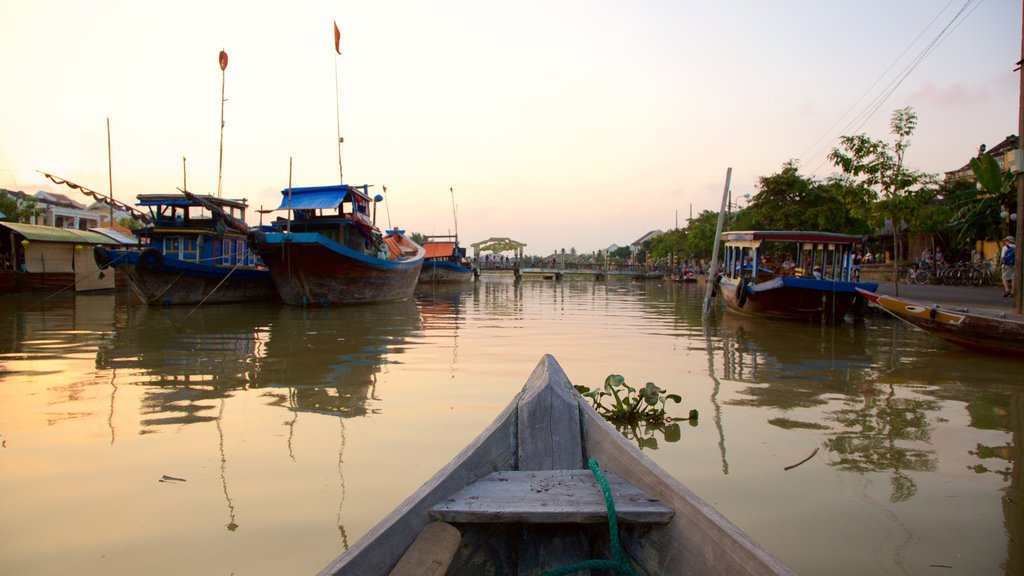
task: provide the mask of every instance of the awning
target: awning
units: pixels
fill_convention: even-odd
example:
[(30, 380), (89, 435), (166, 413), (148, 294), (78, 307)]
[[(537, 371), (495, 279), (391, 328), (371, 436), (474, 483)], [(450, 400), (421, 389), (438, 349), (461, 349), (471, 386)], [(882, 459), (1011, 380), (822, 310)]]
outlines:
[(282, 201), (277, 210), (331, 209), (335, 209), (351, 195), (356, 199), (369, 203), (370, 197), (358, 189), (345, 185), (296, 188), (282, 190)]
[(61, 228), (20, 223), (0, 222), (0, 226), (4, 227), (22, 236), (29, 241), (68, 243), (116, 245), (122, 244), (114, 239), (100, 233), (84, 230)]
[(448, 257), (453, 255), (455, 248), (455, 242), (427, 242), (422, 244), (422, 245), (425, 250), (425, 257), (429, 258)]

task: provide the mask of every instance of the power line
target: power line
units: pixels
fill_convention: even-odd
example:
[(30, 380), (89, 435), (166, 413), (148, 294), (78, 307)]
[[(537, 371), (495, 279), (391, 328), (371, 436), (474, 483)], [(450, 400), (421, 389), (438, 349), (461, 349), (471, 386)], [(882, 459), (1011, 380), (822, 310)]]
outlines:
[[(854, 117), (845, 125), (840, 134), (856, 133), (873, 117), (878, 110), (915, 69), (980, 5), (981, 0), (967, 0), (951, 19), (902, 71)], [(896, 64), (923, 35), (954, 0), (950, 0), (920, 33), (871, 86), (829, 129), (829, 133), (847, 116)], [(825, 150), (840, 137), (834, 135), (824, 147), (819, 148), (813, 155), (808, 157), (806, 151), (803, 156), (809, 159), (825, 154)], [(826, 155), (811, 173), (817, 172), (829, 161)], [(816, 140), (815, 145), (823, 139), (828, 133)]]

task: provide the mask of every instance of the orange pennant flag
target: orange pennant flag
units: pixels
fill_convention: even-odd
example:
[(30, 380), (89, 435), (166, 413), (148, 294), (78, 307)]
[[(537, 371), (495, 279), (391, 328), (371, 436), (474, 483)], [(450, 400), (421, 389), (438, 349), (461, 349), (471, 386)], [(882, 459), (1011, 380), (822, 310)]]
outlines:
[(334, 25), (334, 40), (336, 52), (340, 55), (341, 54), (340, 49), (340, 31), (335, 20)]
[(222, 71), (225, 71), (228, 64), (228, 56), (226, 52), (222, 50), (219, 55), (219, 64)]

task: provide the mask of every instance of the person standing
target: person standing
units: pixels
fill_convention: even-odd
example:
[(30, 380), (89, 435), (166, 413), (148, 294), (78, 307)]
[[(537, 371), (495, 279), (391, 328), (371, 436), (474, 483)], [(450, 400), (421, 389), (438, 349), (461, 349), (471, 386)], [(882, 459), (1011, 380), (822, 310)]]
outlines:
[(1012, 236), (1008, 236), (1003, 239), (1003, 246), (1000, 252), (1000, 260), (1002, 268), (1001, 276), (1004, 289), (1003, 297), (1010, 297), (1013, 293), (1013, 286), (1015, 262), (1015, 238)]

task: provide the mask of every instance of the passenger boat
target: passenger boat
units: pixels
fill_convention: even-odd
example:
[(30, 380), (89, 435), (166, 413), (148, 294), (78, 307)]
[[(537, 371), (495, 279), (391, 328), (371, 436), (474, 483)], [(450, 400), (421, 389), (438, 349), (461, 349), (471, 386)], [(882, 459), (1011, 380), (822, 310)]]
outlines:
[(876, 282), (854, 282), (853, 249), (863, 241), (859, 236), (820, 232), (784, 231), (734, 231), (722, 233), (725, 244), (725, 257), (716, 288), (731, 312), (751, 315), (835, 323), (842, 322), (848, 313), (859, 314), (867, 303), (857, 295), (856, 288), (874, 291), (879, 286)]
[(243, 199), (226, 199), (182, 193), (138, 195), (138, 206), (149, 211), (148, 224), (138, 232), (141, 244), (137, 248), (112, 250), (102, 246), (94, 247), (94, 260), (100, 268), (112, 267), (124, 272), (131, 287), (145, 303), (152, 305), (194, 305), (202, 303), (226, 303), (277, 299), (277, 293), (268, 271), (249, 248), (244, 226), (240, 231), (234, 223), (244, 221), (247, 202)]
[(425, 251), (425, 257), (419, 277), (419, 283), (461, 283), (473, 281), (478, 273), (466, 256), (466, 249), (460, 246), (456, 236), (429, 236), (422, 244)]
[(997, 354), (1016, 359), (1024, 357), (1024, 317), (1011, 318), (974, 312), (964, 309), (944, 308), (937, 305), (928, 305), (901, 298), (894, 297), (858, 289), (859, 294), (872, 304), (903, 321), (949, 343), (971, 350)]
[(364, 303), (401, 300), (412, 296), (424, 259), (424, 249), (399, 230), (380, 231), (371, 218), (370, 207), (374, 201), (368, 194), (369, 185), (354, 186), (338, 185), (284, 189), (280, 209), (290, 214), (273, 222), (271, 230), (256, 230), (249, 236), (253, 246), (267, 266), (283, 300), (291, 305), (324, 305), (340, 303)]
[[(544, 355), (519, 394), (480, 436), (350, 548), (321, 571), (321, 575), (381, 575), (414, 573), (405, 570), (410, 566), (431, 574), (540, 574), (586, 560), (612, 560), (617, 565), (630, 564), (638, 574), (732, 574), (765, 575), (794, 574), (791, 570), (651, 460), (613, 428), (575, 390), (553, 356)], [(606, 503), (598, 474), (607, 482), (614, 511)]]

